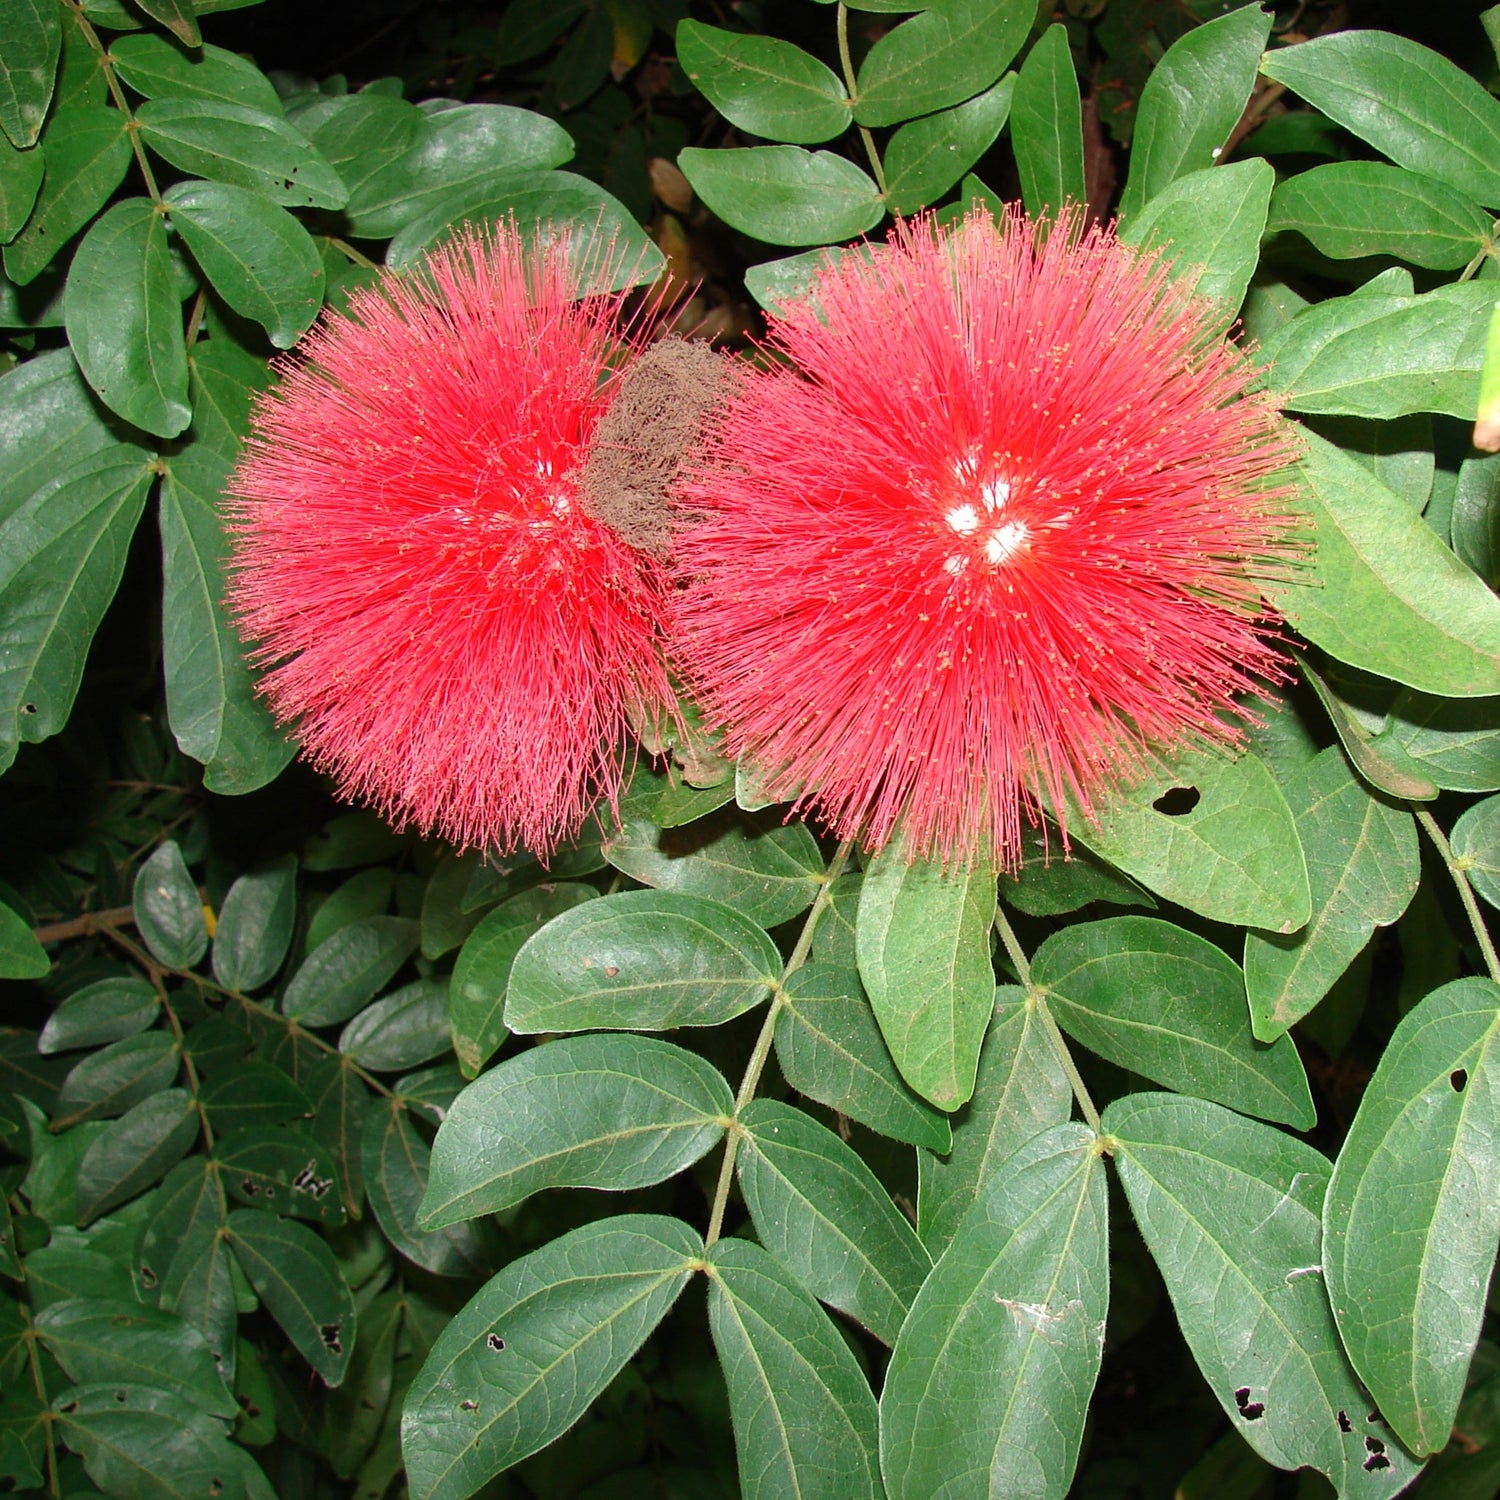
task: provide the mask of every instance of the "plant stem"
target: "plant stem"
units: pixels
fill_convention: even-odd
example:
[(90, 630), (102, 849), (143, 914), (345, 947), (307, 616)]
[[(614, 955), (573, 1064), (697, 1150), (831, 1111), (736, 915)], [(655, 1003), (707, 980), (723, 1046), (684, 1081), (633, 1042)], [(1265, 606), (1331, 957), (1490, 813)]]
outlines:
[(165, 207), (151, 166), (140, 139), (140, 129), (117, 78), (112, 59), (83, 10), (80, 0), (65, 0), (87, 42), (98, 54), (101, 71), (112, 99), (125, 118), (127, 136), (148, 194), (159, 210)]
[(1028, 1003), (1033, 1007), (1052, 1046), (1085, 1120), (1097, 1134), (1103, 1134), (1100, 1115), (1075, 1064), (1065, 1038), (1051, 1013), (1046, 1001), (1045, 993), (1033, 980), (1029, 962), (1001, 905), (997, 903), (994, 927), (1019, 978), (1027, 993)]
[[(856, 100), (856, 83), (848, 37), (848, 8), (843, 0), (838, 0), (836, 24), (838, 46), (847, 94), (852, 108)], [(886, 195), (886, 183), (882, 164), (870, 131), (860, 124), (857, 129), (870, 161), (873, 173), (882, 197)]]
[(705, 1247), (711, 1247), (721, 1235), (741, 1132), (738, 1122), (739, 1115), (753, 1099), (772, 1045), (776, 1022), (785, 1003), (784, 988), (789, 978), (806, 963), (818, 923), (831, 898), (832, 886), (843, 872), (852, 851), (853, 840), (846, 840), (838, 848), (823, 877), (823, 882), (774, 991), (769, 1009), (748, 1061), (734, 1104), (734, 1117), (728, 1128), (725, 1149), (705, 1237)]
[(1500, 984), (1500, 960), (1467, 874), (1467, 865), (1455, 855), (1441, 828), (1428, 810), (1419, 803), (1408, 803), (1418, 822), (1426, 832), (1449, 870), (1467, 914), (1490, 978), (1495, 983)]

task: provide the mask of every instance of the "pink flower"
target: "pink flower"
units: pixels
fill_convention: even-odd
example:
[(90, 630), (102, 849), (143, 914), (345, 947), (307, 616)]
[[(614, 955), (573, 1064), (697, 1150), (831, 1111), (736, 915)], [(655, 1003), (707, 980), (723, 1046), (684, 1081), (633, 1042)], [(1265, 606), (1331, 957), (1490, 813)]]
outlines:
[(388, 273), (313, 331), (254, 413), (254, 429), (227, 501), (237, 539), (230, 602), (266, 673), (261, 687), (280, 722), (295, 724), (307, 756), (335, 779), (341, 795), (370, 802), (397, 825), (412, 823), (462, 846), (547, 853), (575, 830), (597, 799), (619, 794), (631, 714), (673, 701), (658, 650), (665, 570), (588, 512), (579, 488), (591, 440), (636, 352), (619, 331), (619, 296), (577, 297), (566, 241), (532, 255), (513, 228), (451, 242), (412, 277)]
[(772, 321), (767, 343), (785, 362), (743, 376), (683, 490), (676, 562), (687, 585), (675, 615), (676, 655), (734, 756), (749, 757), (770, 797), (794, 799), (837, 833), (877, 850), (900, 831), (911, 854), (957, 864), (1018, 862), (1023, 823), (1073, 800), (1088, 818), (1101, 795), (1145, 771), (1154, 750), (1236, 742), (1237, 697), (1283, 675), (1259, 583), (1284, 576), (1299, 552), (1284, 471), (1298, 448), (1267, 397), (1247, 394), (1256, 369), (1214, 332), (1221, 311), (1168, 279), (1163, 263), (1069, 217), (1049, 232), (1014, 212), (998, 225), (980, 213), (947, 230), (924, 220), (898, 227), (889, 246), (846, 257), (817, 277), (806, 300)]

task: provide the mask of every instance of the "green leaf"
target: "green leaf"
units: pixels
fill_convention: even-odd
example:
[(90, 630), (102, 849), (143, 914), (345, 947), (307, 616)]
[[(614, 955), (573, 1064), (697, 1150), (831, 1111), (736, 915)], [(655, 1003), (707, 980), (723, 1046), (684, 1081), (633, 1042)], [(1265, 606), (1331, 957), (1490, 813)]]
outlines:
[(1273, 18), (1258, 6), (1248, 5), (1187, 31), (1172, 44), (1150, 74), (1140, 95), (1130, 153), (1130, 173), (1118, 212), (1127, 224), (1150, 200), (1182, 176), (1215, 165), (1250, 96)]
[(449, 1224), (429, 1233), (420, 1218), (420, 1207), (429, 1183), (430, 1150), (413, 1126), (406, 1110), (394, 1101), (383, 1101), (367, 1113), (362, 1150), (363, 1177), (376, 1219), (389, 1242), (413, 1263), (438, 1276), (472, 1278), (489, 1270), (478, 1229), (467, 1223)]
[(1407, 691), (1402, 692), (1391, 706), (1385, 733), (1440, 788), (1475, 792), (1500, 789), (1500, 699), (1455, 700)]
[(323, 302), (324, 274), (322, 261), (313, 239), (294, 216), (254, 191), (220, 182), (186, 181), (169, 188), (164, 195), (174, 226), (216, 292), (235, 311), (261, 325), (275, 348), (289, 349), (315, 320)]
[(198, 341), (189, 352), (190, 390), (194, 416), (190, 432), (194, 449), (201, 453), (213, 451), (230, 464), (237, 461), (243, 439), (249, 432), (251, 402), (270, 383), (271, 375), (267, 361), (254, 357), (226, 335)]
[(776, 1055), (786, 1081), (799, 1092), (861, 1122), (887, 1136), (941, 1152), (948, 1151), (952, 1139), (946, 1117), (905, 1085), (898, 1073), (853, 968), (852, 954), (848, 966), (812, 962), (794, 972), (785, 984), (775, 1030)]
[(477, 926), (485, 914), (483, 909), (464, 911), (464, 898), (471, 878), (480, 866), (482, 855), (480, 851), (472, 850), (464, 854), (449, 852), (443, 855), (429, 877), (423, 892), (420, 920), (422, 957), (431, 960), (439, 958), (462, 944)]
[(515, 1032), (576, 1031), (600, 1028), (637, 1031), (720, 1024), (762, 1002), (780, 977), (783, 961), (765, 931), (728, 907), (701, 898), (639, 890), (608, 896), (563, 913), (536, 933), (518, 953), (510, 973), (504, 1022)]
[(767, 243), (787, 245), (820, 244), (850, 239), (871, 229), (884, 217), (885, 207), (874, 179), (846, 158), (831, 152), (810, 152), (795, 146), (780, 146), (711, 150), (687, 147), (679, 154), (678, 165), (702, 201), (727, 224)]
[(148, 981), (134, 976), (120, 976), (98, 981), (74, 992), (61, 1002), (49, 1018), (36, 1044), (38, 1053), (49, 1054), (111, 1042), (147, 1029), (156, 1021), (160, 1007), (156, 990)]
[(70, 345), (86, 379), (107, 406), (133, 424), (161, 437), (174, 437), (187, 427), (191, 417), (179, 295), (162, 219), (149, 199), (129, 198), (113, 206), (89, 230), (75, 254), (69, 274), (64, 314)]
[(142, 11), (170, 29), (186, 47), (198, 48), (202, 43), (193, 0), (136, 0)]
[(383, 1293), (360, 1309), (355, 1348), (344, 1382), (327, 1401), (320, 1450), (326, 1451), (336, 1473), (345, 1479), (353, 1476), (375, 1443), (384, 1425), (392, 1393), (397, 1342), (403, 1331), (405, 1310), (403, 1293), (394, 1289)]
[(136, 1246), (135, 1264), (137, 1281), (148, 1297), (170, 1307), (189, 1270), (215, 1240), (228, 1212), (217, 1165), (205, 1156), (194, 1156), (172, 1168), (150, 1199)]
[(994, 977), (990, 961), (989, 929), (995, 910), (995, 876), (987, 867), (946, 873), (936, 863), (912, 863), (899, 843), (891, 843), (868, 865), (861, 891), (856, 936), (859, 973), (886, 1042), (900, 1072), (912, 1087), (941, 1108), (952, 1110), (972, 1095), (980, 1048), (993, 1003)]
[(1481, 252), (1493, 228), (1493, 220), (1469, 198), (1429, 176), (1377, 162), (1340, 162), (1313, 168), (1279, 184), (1272, 197), (1267, 232), (1296, 230), (1325, 255), (1340, 259), (1385, 254), (1428, 269), (1453, 270), (1461, 268)]
[(383, 916), (388, 911), (395, 888), (395, 871), (387, 865), (363, 870), (344, 881), (317, 906), (305, 933), (305, 952), (311, 953), (344, 927), (368, 917)]
[(325, 1242), (305, 1226), (257, 1209), (239, 1209), (228, 1215), (227, 1236), (240, 1266), (264, 1304), (293, 1344), (328, 1386), (338, 1386), (348, 1365), (355, 1328), (354, 1301)]
[(1388, 734), (1372, 735), (1356, 712), (1304, 661), (1303, 675), (1325, 709), (1351, 764), (1371, 787), (1392, 797), (1416, 800), (1430, 800), (1436, 797), (1439, 789)]
[(29, 925), (8, 906), (0, 903), (0, 979), (36, 979), (44, 977), (51, 969), (51, 961), (45, 950), (35, 937)]
[(132, 445), (116, 444), (80, 460), (37, 490), (0, 525), (0, 635), (8, 645), (0, 666), (0, 770), (11, 763), (20, 742), (36, 743), (59, 731), (67, 720), (82, 677), (88, 647), (118, 585), (152, 477), (145, 451)]
[(358, 1218), (364, 1197), (362, 1174), (362, 1146), (366, 1114), (371, 1103), (368, 1089), (348, 1059), (330, 1059), (323, 1069), (308, 1080), (308, 1092), (314, 1106), (312, 1133), (315, 1140), (332, 1158), (342, 1204), (347, 1214)]
[(878, 1472), (877, 1409), (867, 1381), (848, 1346), (813, 1299), (765, 1250), (742, 1239), (718, 1241), (709, 1252), (709, 1311), (713, 1340), (727, 1381), (743, 1495), (749, 1500), (795, 1495), (806, 1500), (884, 1500)]
[(841, 80), (827, 66), (795, 45), (775, 38), (727, 31), (688, 19), (677, 24), (676, 39), (678, 62), (689, 79), (724, 118), (741, 130), (774, 141), (812, 145), (841, 135), (852, 121), (847, 93)]
[(873, 127), (895, 124), (961, 103), (993, 85), (1019, 50), (1030, 29), (1034, 13), (1010, 0), (937, 0), (921, 14), (895, 27), (876, 42), (860, 65), (855, 92), (855, 117), (861, 125)]
[(1338, 660), (1426, 692), (1452, 697), (1476, 697), (1500, 693), (1500, 603), (1482, 581), (1460, 562), (1413, 510), (1383, 486), (1360, 464), (1312, 433), (1300, 469), (1299, 505), (1307, 512), (1317, 533), (1317, 551), (1306, 580), (1270, 590), (1271, 601), (1293, 627)]
[(756, 825), (732, 813), (667, 831), (645, 818), (629, 818), (604, 840), (603, 850), (608, 863), (644, 884), (660, 889), (722, 902), (767, 929), (779, 925), (809, 908), (823, 883), (824, 862), (812, 835), (803, 823)]
[(1432, 415), (1426, 413), (1415, 413), (1389, 420), (1376, 420), (1356, 417), (1315, 417), (1304, 423), (1369, 468), (1386, 487), (1399, 494), (1414, 510), (1424, 511), (1431, 499), (1436, 469)]
[(886, 179), (886, 202), (893, 213), (910, 214), (939, 200), (993, 144), (1008, 119), (1017, 76), (1010, 72), (988, 89), (962, 104), (901, 125), (887, 142), (883, 162)]
[[(188, 1151), (198, 1137), (201, 1122), (194, 1098), (184, 1090), (172, 1088), (152, 1094), (112, 1122), (90, 1144), (78, 1165), (78, 1222), (89, 1223), (157, 1183)], [(74, 1374), (76, 1380), (95, 1378)]]
[(53, 1303), (36, 1317), (36, 1325), (50, 1352), (76, 1384), (131, 1382), (162, 1388), (209, 1415), (227, 1419), (237, 1414), (235, 1403), (216, 1366), (213, 1355), (200, 1333), (173, 1313), (122, 1299), (92, 1296)]
[(335, 1181), (334, 1165), (326, 1152), (303, 1130), (272, 1126), (240, 1127), (215, 1142), (214, 1159), (219, 1163), (227, 1190), (239, 1201), (281, 1214), (336, 1224), (342, 1221), (345, 1212), (338, 1195), (332, 1192)]
[(199, 1101), (216, 1135), (222, 1138), (245, 1128), (272, 1127), (286, 1123), (302, 1122), (312, 1115), (313, 1106), (306, 1092), (280, 1066), (259, 1060), (236, 1060), (235, 1064), (217, 1069), (201, 1085), (198, 1091)]
[[(173, 1392), (150, 1385), (112, 1382), (66, 1389), (53, 1401), (57, 1429), (65, 1442), (82, 1456), (89, 1474), (114, 1500), (197, 1500), (218, 1493), (226, 1500), (260, 1500), (273, 1493), (252, 1458), (225, 1438), (222, 1424)], [(254, 1471), (260, 1485), (252, 1490), (246, 1480), (247, 1471)]]
[[(420, 139), (438, 120), (457, 111), (447, 110), (443, 116), (428, 116), (403, 99), (367, 92), (342, 96), (310, 96), (315, 102), (309, 109), (293, 111), (292, 119), (337, 171), (350, 191), (350, 205), (364, 200), (368, 184), (386, 170)], [(351, 211), (346, 204), (346, 220)]]
[(311, 952), (291, 978), (282, 1002), (283, 1012), (310, 1026), (330, 1025), (347, 1020), (378, 994), (416, 950), (418, 939), (417, 923), (403, 918), (372, 915), (344, 926)]
[(558, 123), (534, 112), (498, 104), (471, 104), (417, 118), (414, 140), (402, 153), (352, 187), (346, 211), (352, 235), (364, 238), (387, 238), (404, 229), (449, 198), (493, 185), (498, 179), (562, 166), (573, 157), (573, 142)]
[(553, 241), (565, 229), (574, 284), (603, 292), (653, 282), (665, 265), (664, 257), (623, 204), (591, 180), (575, 174), (550, 170), (510, 172), (451, 190), (398, 231), (387, 248), (386, 265), (397, 267), (409, 264), (465, 225), (513, 221), (523, 233)]
[(53, 95), (62, 41), (62, 14), (60, 8), (47, 0), (0, 0), (0, 128), (17, 148), (29, 147), (36, 141)]
[(1486, 329), (1494, 297), (1493, 289), (1479, 282), (1447, 285), (1417, 296), (1370, 290), (1310, 306), (1265, 342), (1260, 355), (1273, 366), (1268, 380), (1282, 405), (1292, 410), (1390, 419), (1414, 412), (1438, 412), (1471, 420), (1475, 417)]
[(349, 193), (337, 173), (300, 131), (275, 114), (244, 105), (209, 99), (166, 97), (147, 101), (135, 112), (142, 140), (169, 163), (187, 173), (250, 189), (286, 207), (343, 208)]
[(182, 1057), (173, 1037), (164, 1031), (153, 1031), (122, 1039), (88, 1055), (71, 1069), (59, 1090), (52, 1124), (56, 1129), (65, 1130), (83, 1120), (103, 1119), (121, 1115), (135, 1104), (175, 1082)]
[(599, 896), (595, 889), (587, 885), (565, 882), (543, 885), (516, 895), (486, 915), (465, 941), (454, 967), (449, 1000), (453, 1044), (461, 1069), (472, 1079), (509, 1035), (502, 1015), (515, 956), (532, 936), (555, 917)]
[(1441, 55), (1404, 38), (1372, 29), (1340, 32), (1266, 54), (1260, 71), (1292, 89), (1298, 96), (1404, 167), (1447, 183), (1479, 203), (1500, 208), (1500, 105), (1471, 77)]
[(1365, 946), (1376, 927), (1396, 922), (1408, 905), (1420, 880), (1420, 859), (1415, 825), (1410, 812), (1373, 797), (1353, 776), (1340, 748), (1331, 746), (1306, 767), (1285, 787), (1308, 863), (1314, 910), (1307, 926), (1289, 937), (1249, 931), (1245, 939), (1245, 981), (1255, 1037), (1271, 1042), (1312, 1009)]
[(275, 116), (283, 111), (273, 83), (253, 64), (235, 53), (211, 44), (191, 44), (192, 52), (160, 35), (140, 33), (113, 38), (108, 54), (119, 76), (134, 90), (146, 98), (160, 97), (205, 100), (246, 106)]
[(928, 1500), (945, 1491), (1002, 1500), (1021, 1495), (1060, 1500), (1069, 1490), (1102, 1350), (1108, 1294), (1107, 1193), (1093, 1134), (1080, 1124), (1063, 1124), (1033, 1138), (1004, 1164), (979, 1195), (919, 1293), (891, 1357), (881, 1401), (881, 1464), (890, 1500)]
[(963, 1217), (999, 1167), (1031, 1137), (1069, 1120), (1074, 1096), (1055, 1049), (1023, 988), (1003, 985), (996, 990), (995, 1009), (982, 1048), (974, 1096), (952, 1118), (952, 1150), (941, 1156), (927, 1149), (918, 1153), (918, 1235), (935, 1256), (946, 1248)]
[(122, 181), (132, 156), (124, 115), (117, 109), (82, 102), (60, 112), (48, 125), (42, 146), (46, 158), (43, 182), (29, 220), (3, 251), (5, 272), (16, 285), (26, 286), (48, 265), (78, 230), (90, 222)]
[(848, 1314), (888, 1345), (893, 1344), (913, 1298), (931, 1268), (931, 1258), (864, 1160), (838, 1137), (799, 1110), (768, 1100), (753, 1100), (738, 1117), (744, 1134), (736, 1161), (741, 1189), (761, 1243), (811, 1294)]
[(624, 1191), (664, 1181), (698, 1160), (720, 1139), (734, 1107), (732, 1091), (716, 1069), (694, 1053), (655, 1039), (613, 1033), (564, 1038), (530, 1049), (492, 1069), (462, 1091), (447, 1112), (434, 1144), (432, 1177), (419, 1215), (423, 1227), (433, 1228), (504, 1210), (546, 1187), (584, 1187)]
[[(1161, 896), (1216, 921), (1290, 933), (1306, 923), (1312, 907), (1294, 818), (1270, 769), (1253, 750), (1231, 758), (1217, 752), (1187, 751), (1166, 760), (1164, 770), (1094, 808), (1096, 821), (1075, 810), (1068, 816), (1068, 834)], [(1176, 787), (1198, 795), (1187, 812), (1163, 811), (1158, 805)]]
[(1476, 892), (1492, 906), (1500, 905), (1500, 798), (1489, 797), (1465, 810), (1455, 822), (1450, 834), (1452, 849)]
[(408, 835), (396, 832), (372, 810), (358, 810), (335, 816), (305, 842), (302, 856), (304, 869), (319, 872), (360, 867), (387, 861), (405, 849), (409, 841)]
[[(846, 255), (870, 255), (870, 248), (866, 243), (848, 247), (827, 246), (751, 266), (745, 274), (746, 288), (762, 308), (773, 313), (808, 296), (815, 278), (823, 269), (834, 266)], [(735, 802), (744, 811), (754, 813), (776, 805), (762, 790), (754, 768), (746, 761), (735, 766)]]
[(1064, 25), (1053, 24), (1031, 49), (1019, 73), (1011, 109), (1011, 134), (1026, 212), (1033, 217), (1055, 215), (1069, 204), (1082, 205), (1086, 197), (1079, 87)]
[(592, 1222), (512, 1262), (463, 1307), (438, 1337), (407, 1397), (402, 1423), (402, 1446), (413, 1500), (464, 1500), (494, 1476), (554, 1440), (574, 1424), (671, 1308), (703, 1250), (701, 1238), (680, 1220), (636, 1214)]
[(203, 903), (176, 841), (170, 840), (160, 845), (138, 871), (134, 886), (134, 914), (137, 927), (154, 956), (169, 968), (189, 970), (205, 955), (209, 941)]
[(399, 1072), (416, 1067), (448, 1052), (452, 1044), (449, 1026), (449, 976), (418, 980), (369, 1005), (351, 1020), (339, 1038), (339, 1050), (360, 1066), (374, 1071)]
[(1317, 1468), (1350, 1500), (1385, 1500), (1411, 1481), (1419, 1467), (1380, 1423), (1369, 1421), (1370, 1405), (1341, 1349), (1319, 1271), (1324, 1256), (1318, 1214), (1330, 1168), (1325, 1158), (1301, 1141), (1206, 1102), (1158, 1094), (1135, 1094), (1108, 1106), (1102, 1121), (1114, 1145), (1114, 1160), (1138, 1226), (1166, 1282), (1182, 1332), (1211, 1390), (1240, 1435), (1265, 1459), (1283, 1469)]
[(1127, 916), (1068, 926), (1049, 937), (1033, 956), (1033, 980), (1044, 989), (1059, 1026), (1102, 1057), (1180, 1091), (1212, 1100), (1246, 1113), (1308, 1129), (1317, 1122), (1306, 1077), (1291, 1038), (1284, 1036), (1269, 1046), (1256, 1042), (1251, 1032), (1242, 971), (1220, 948), (1195, 934), (1153, 917)]
[(245, 993), (259, 988), (275, 977), (287, 954), (296, 920), (296, 887), (297, 861), (294, 855), (283, 855), (234, 880), (219, 911), (212, 952), (212, 965), (215, 978), (227, 988)]
[(1173, 265), (1174, 275), (1187, 277), (1197, 293), (1219, 303), (1230, 315), (1239, 308), (1259, 260), (1260, 246), (1275, 178), (1273, 169), (1263, 160), (1251, 160), (1182, 175), (1153, 196), (1150, 203), (1128, 221), (1120, 236), (1125, 243), (1160, 249)]
[(1147, 891), (1080, 845), (1060, 851), (1055, 830), (1045, 826), (1022, 830), (1023, 865), (1015, 872), (1003, 872), (1000, 877), (1001, 900), (1020, 911), (1033, 916), (1061, 916), (1098, 901), (1121, 905), (1154, 908), (1156, 903)]
[(34, 207), (44, 176), (44, 151), (36, 146), (21, 150), (10, 145), (8, 141), (0, 141), (0, 243), (8, 244), (24, 226)]
[(1495, 1103), (1500, 1070), (1500, 987), (1486, 979), (1464, 978), (1445, 985), (1425, 997), (1398, 1025), (1363, 1096), (1333, 1172), (1324, 1209), (1323, 1265), (1338, 1328), (1351, 1361), (1392, 1430), (1418, 1455), (1436, 1451), (1447, 1443), (1485, 1310), (1485, 1290), (1500, 1241), (1500, 1116)]

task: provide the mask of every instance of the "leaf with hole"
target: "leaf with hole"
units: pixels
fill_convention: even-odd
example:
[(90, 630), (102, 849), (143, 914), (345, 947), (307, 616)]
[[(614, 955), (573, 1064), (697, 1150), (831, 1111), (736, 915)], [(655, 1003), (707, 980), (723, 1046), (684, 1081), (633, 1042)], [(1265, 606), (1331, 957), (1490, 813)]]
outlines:
[(230, 1132), (215, 1142), (214, 1157), (220, 1168), (227, 1191), (239, 1201), (280, 1214), (335, 1224), (342, 1222), (345, 1212), (336, 1192), (334, 1168), (327, 1154), (305, 1130), (271, 1126), (246, 1126)]

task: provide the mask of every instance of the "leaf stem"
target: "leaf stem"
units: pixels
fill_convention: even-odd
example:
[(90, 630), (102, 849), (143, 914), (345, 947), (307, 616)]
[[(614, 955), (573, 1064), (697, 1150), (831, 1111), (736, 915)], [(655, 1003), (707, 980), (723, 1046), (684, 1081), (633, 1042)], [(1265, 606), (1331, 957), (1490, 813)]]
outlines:
[(1034, 982), (1029, 961), (1001, 905), (997, 903), (993, 926), (1027, 994), (1028, 1002), (1036, 1013), (1047, 1035), (1086, 1122), (1098, 1135), (1103, 1133), (1100, 1115), (1075, 1064), (1066, 1040), (1046, 1001), (1045, 991)]
[(165, 206), (151, 166), (140, 138), (140, 128), (118, 81), (112, 59), (84, 11), (80, 0), (64, 0), (73, 14), (85, 39), (98, 55), (100, 68), (108, 90), (115, 105), (125, 117), (127, 136), (149, 196), (160, 211)]
[(1455, 855), (1447, 838), (1430, 812), (1420, 803), (1408, 803), (1419, 824), (1427, 833), (1454, 880), (1491, 980), (1500, 985), (1500, 960), (1467, 874), (1467, 865)]
[(728, 1129), (725, 1148), (705, 1236), (705, 1248), (712, 1246), (721, 1235), (741, 1132), (738, 1122), (739, 1115), (753, 1099), (772, 1045), (776, 1022), (785, 1004), (784, 987), (789, 978), (806, 963), (819, 919), (829, 904), (832, 886), (842, 874), (852, 852), (853, 840), (846, 840), (837, 849), (823, 877), (822, 884), (805, 920), (802, 930), (777, 982), (767, 1014), (750, 1056), (734, 1105), (734, 1117)]
[[(845, 84), (851, 107), (856, 103), (856, 82), (848, 36), (848, 8), (844, 0), (838, 0), (836, 25), (838, 46)], [(887, 190), (883, 166), (871, 133), (864, 125), (857, 125), (857, 129), (870, 161), (873, 173), (882, 197), (886, 195)]]

